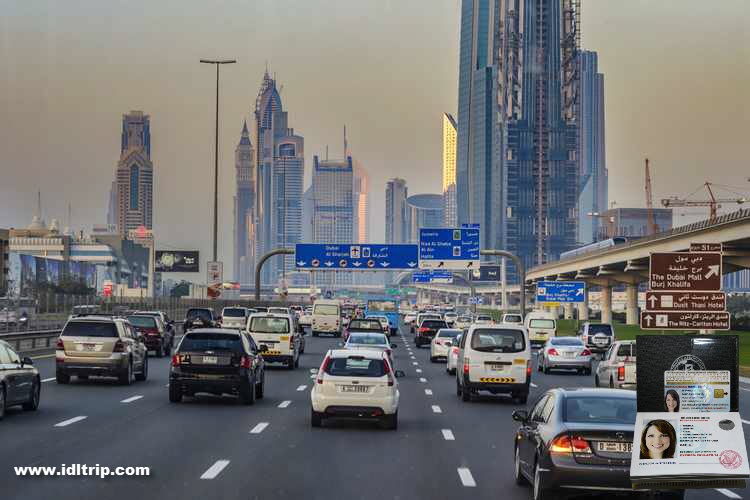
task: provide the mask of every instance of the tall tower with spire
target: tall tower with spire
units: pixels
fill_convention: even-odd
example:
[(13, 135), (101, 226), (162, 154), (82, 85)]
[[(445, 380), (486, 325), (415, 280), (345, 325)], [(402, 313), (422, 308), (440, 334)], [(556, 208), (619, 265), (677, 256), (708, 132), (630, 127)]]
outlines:
[(127, 236), (129, 231), (137, 229), (142, 226), (151, 230), (153, 226), (153, 165), (151, 157), (150, 117), (141, 111), (132, 111), (122, 116), (121, 153), (116, 170), (116, 201), (117, 205), (116, 216), (117, 230), (123, 237)]
[(235, 150), (236, 192), (234, 199), (234, 278), (241, 283), (251, 283), (255, 264), (255, 205), (256, 201), (255, 172), (255, 151), (252, 145), (246, 121), (242, 129), (240, 140)]

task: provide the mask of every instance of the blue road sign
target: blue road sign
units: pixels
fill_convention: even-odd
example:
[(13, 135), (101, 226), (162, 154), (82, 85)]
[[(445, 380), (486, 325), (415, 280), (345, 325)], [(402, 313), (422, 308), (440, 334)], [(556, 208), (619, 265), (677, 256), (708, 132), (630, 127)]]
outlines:
[(418, 269), (418, 250), (417, 245), (400, 244), (392, 245), (369, 244), (365, 245), (353, 244), (310, 244), (305, 243), (295, 245), (295, 265), (297, 269), (318, 270), (352, 271), (365, 270), (407, 270)]
[(412, 279), (413, 283), (445, 283), (449, 284), (453, 282), (453, 275), (451, 271), (429, 270), (424, 270), (422, 271), (414, 272), (412, 275)]
[(420, 228), (419, 255), (419, 267), (423, 269), (434, 269), (469, 270), (479, 268), (480, 246), (479, 228), (439, 228), (435, 229), (425, 228)]
[(579, 281), (541, 281), (537, 283), (537, 294), (536, 298), (537, 302), (549, 302), (572, 303), (583, 302), (585, 297), (586, 287), (585, 282)]

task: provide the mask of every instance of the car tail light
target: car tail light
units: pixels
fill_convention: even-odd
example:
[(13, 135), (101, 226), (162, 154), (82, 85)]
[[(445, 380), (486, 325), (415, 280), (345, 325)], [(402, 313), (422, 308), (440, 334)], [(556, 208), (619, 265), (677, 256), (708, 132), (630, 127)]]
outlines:
[(122, 353), (126, 352), (125, 344), (120, 340), (117, 340), (115, 344), (113, 350), (113, 352), (118, 353)]
[(580, 356), (591, 356), (592, 353), (591, 352), (589, 349), (583, 349), (585, 350), (581, 351)]
[(618, 381), (624, 381), (625, 379), (625, 368), (622, 364), (621, 366), (618, 366)]
[(323, 382), (323, 376), (324, 374), (327, 370), (331, 362), (331, 358), (327, 356), (325, 359), (318, 372), (318, 376), (316, 380), (317, 384), (322, 384)]
[(64, 350), (64, 344), (63, 342), (59, 337), (56, 343), (56, 349), (59, 350)]
[(180, 359), (179, 355), (175, 354), (172, 357), (171, 362), (171, 366), (174, 367), (180, 366)]
[(293, 351), (294, 347), (294, 337), (290, 335), (289, 342), (289, 349)]
[(385, 372), (388, 377), (388, 386), (393, 386), (394, 384), (394, 380), (391, 368), (388, 359), (384, 359), (383, 361), (385, 369)]
[(419, 333), (424, 333), (429, 331), (429, 329), (425, 327), (420, 327), (418, 330)]
[(392, 354), (392, 353), (391, 349), (385, 349), (385, 353), (389, 356), (393, 355)]
[(452, 353), (454, 354), (458, 354), (459, 349), (457, 348), (459, 347), (452, 347)]
[(571, 437), (567, 435), (562, 435), (554, 438), (550, 445), (550, 452), (553, 453), (570, 454), (575, 453), (586, 454), (586, 453), (590, 454), (591, 450), (588, 441), (578, 436)]
[(463, 372), (466, 376), (467, 375), (469, 374), (470, 364), (469, 366), (470, 359), (467, 357), (465, 357), (464, 360), (463, 368)]
[(532, 372), (532, 364), (530, 360), (527, 361), (526, 372), (526, 376), (528, 380), (531, 376)]
[(559, 355), (558, 351), (554, 348), (550, 348), (549, 350), (548, 348), (547, 354), (553, 356), (559, 356)]
[(252, 366), (252, 358), (249, 356), (243, 355), (241, 358), (240, 362), (240, 366), (241, 368), (250, 369)]

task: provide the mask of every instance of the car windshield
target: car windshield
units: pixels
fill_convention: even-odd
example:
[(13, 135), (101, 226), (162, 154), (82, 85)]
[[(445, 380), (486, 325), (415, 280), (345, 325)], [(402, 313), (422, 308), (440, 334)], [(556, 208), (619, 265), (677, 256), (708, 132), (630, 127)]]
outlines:
[(277, 307), (269, 307), (267, 312), (269, 313), (280, 314), (289, 314), (289, 312), (287, 308)]
[(612, 329), (611, 325), (605, 324), (589, 324), (589, 334), (595, 335), (596, 334), (604, 334), (610, 336), (612, 335)]
[(317, 303), (314, 307), (313, 315), (334, 315), (339, 316), (339, 310), (338, 306), (330, 304), (323, 304), (317, 305)]
[(451, 329), (441, 329), (440, 331), (439, 329), (437, 336), (440, 338), (456, 338), (461, 332), (461, 330)]
[(203, 321), (207, 322), (211, 321), (211, 312), (206, 309), (189, 309), (186, 315), (186, 320), (194, 320), (199, 319)]
[(334, 358), (330, 360), (325, 372), (329, 375), (334, 376), (357, 377), (383, 377), (386, 373), (385, 368), (382, 360), (378, 359), (369, 359), (359, 356), (354, 356), (346, 358)]
[(223, 317), (231, 317), (244, 318), (246, 314), (246, 310), (242, 308), (225, 308), (222, 313)]
[(250, 331), (254, 333), (289, 333), (289, 322), (288, 318), (268, 317), (260, 316), (256, 316), (251, 318), (250, 327)]
[(94, 337), (111, 338), (119, 336), (117, 330), (116, 325), (112, 322), (75, 321), (71, 321), (66, 324), (60, 336), (63, 337)]
[(636, 343), (631, 344), (621, 344), (618, 349), (617, 356), (624, 357), (637, 357), (636, 350)]
[(156, 322), (155, 318), (147, 316), (130, 316), (127, 318), (131, 325), (135, 327), (150, 328), (157, 328)]
[(349, 325), (349, 331), (360, 329), (365, 330), (381, 330), (382, 328), (381, 323), (377, 320), (352, 320)]
[(520, 315), (509, 315), (511, 314), (504, 316), (504, 320), (507, 322), (519, 323), (523, 321)]
[(506, 353), (521, 352), (525, 350), (525, 341), (523, 332), (519, 330), (507, 329), (475, 329), (471, 339), (471, 346), (473, 350), (484, 352), (502, 352)]
[(348, 344), (363, 345), (377, 345), (385, 347), (389, 345), (385, 335), (369, 334), (353, 334), (349, 337)]
[(204, 332), (190, 332), (185, 335), (179, 348), (179, 352), (185, 352), (220, 351), (218, 350), (242, 352), (242, 345), (239, 334)]
[(550, 319), (531, 319), (529, 323), (529, 327), (533, 328), (550, 329), (555, 329), (555, 321)]
[(445, 321), (439, 320), (426, 320), (422, 322), (421, 327), (424, 328), (434, 329), (447, 328), (448, 325), (447, 325)]
[(557, 337), (550, 340), (550, 345), (561, 346), (583, 346), (583, 342), (579, 339), (574, 337)]
[(573, 396), (566, 397), (563, 418), (565, 422), (578, 423), (594, 423), (635, 424), (637, 410), (635, 397), (624, 398), (620, 397), (594, 396)]

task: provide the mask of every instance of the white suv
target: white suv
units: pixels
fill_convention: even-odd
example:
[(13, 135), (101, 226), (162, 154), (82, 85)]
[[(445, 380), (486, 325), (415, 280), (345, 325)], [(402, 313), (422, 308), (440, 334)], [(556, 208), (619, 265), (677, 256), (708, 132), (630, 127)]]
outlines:
[(311, 394), (312, 411), (311, 416), (311, 426), (320, 427), (325, 418), (354, 418), (377, 420), (382, 428), (393, 430), (397, 429), (399, 397), (398, 383), (395, 378), (403, 375), (401, 371), (393, 372), (388, 356), (385, 352), (370, 350), (329, 350), (326, 355), (317, 375)]

